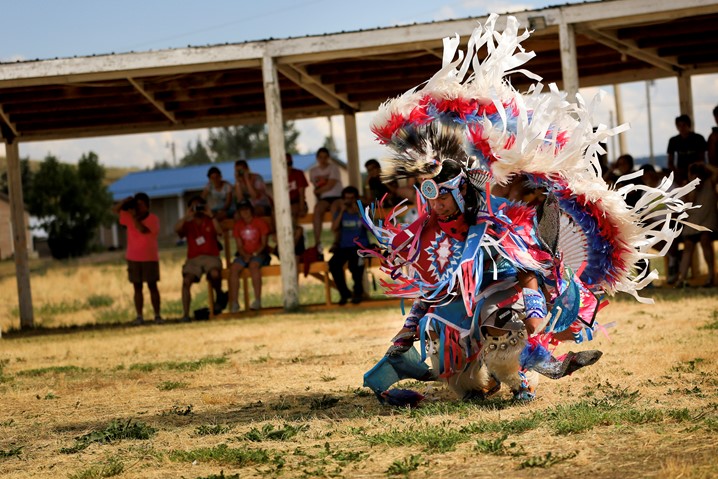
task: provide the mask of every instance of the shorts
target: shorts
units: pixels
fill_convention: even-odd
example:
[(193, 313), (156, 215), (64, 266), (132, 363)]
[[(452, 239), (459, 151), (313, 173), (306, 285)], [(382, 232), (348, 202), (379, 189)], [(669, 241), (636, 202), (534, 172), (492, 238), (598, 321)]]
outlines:
[(222, 260), (217, 256), (205, 255), (201, 255), (187, 260), (182, 267), (182, 272), (183, 276), (188, 274), (194, 276), (193, 282), (199, 282), (203, 274), (208, 274), (212, 269), (221, 270), (222, 268)]
[(135, 261), (127, 260), (128, 281), (132, 283), (154, 283), (159, 282), (160, 278), (159, 265), (159, 261)]
[(238, 264), (246, 268), (249, 266), (249, 263), (256, 262), (260, 264), (260, 266), (266, 266), (270, 264), (271, 259), (269, 254), (262, 252), (264, 253), (260, 253), (253, 255), (247, 263), (242, 257), (238, 256), (234, 257), (233, 263)]
[(320, 198), (319, 197), (318, 202), (323, 201), (328, 202), (330, 205), (334, 203), (334, 202), (342, 199), (342, 197), (338, 196), (334, 196), (330, 197)]

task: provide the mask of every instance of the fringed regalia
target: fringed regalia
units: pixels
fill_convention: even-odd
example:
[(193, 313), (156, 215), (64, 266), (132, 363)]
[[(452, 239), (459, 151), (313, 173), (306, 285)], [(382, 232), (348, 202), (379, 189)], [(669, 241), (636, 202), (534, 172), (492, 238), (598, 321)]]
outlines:
[[(484, 397), (506, 383), (518, 399), (532, 399), (539, 373), (558, 378), (598, 359), (600, 352), (590, 358), (553, 358), (546, 348), (565, 330), (576, 343), (592, 339), (599, 326), (595, 316), (607, 297), (621, 291), (649, 303), (637, 293), (658, 275), (647, 268), (652, 248), (662, 244), (662, 255), (678, 235), (691, 205), (680, 200), (695, 184), (671, 190), (671, 177), (656, 188), (632, 185), (610, 189), (602, 179), (597, 155), (604, 152), (599, 144), (628, 127), (609, 128), (592, 124), (591, 115), (596, 102), (588, 106), (578, 94), (574, 104), (551, 83), (547, 91), (537, 82), (522, 95), (506, 80), (510, 74), (522, 74), (536, 81), (541, 78), (520, 67), (535, 55), (520, 46), (530, 33), (519, 34), (518, 20), (508, 16), (502, 33), (496, 29), (497, 15), (493, 15), (470, 36), (466, 54), (459, 50), (459, 37), (444, 39), (443, 66), (427, 83), (383, 104), (371, 127), (377, 139), (393, 151), (393, 157), (383, 160), (384, 179), (419, 178), (424, 181), (417, 196), (419, 220), (403, 225), (399, 219), (408, 207), (400, 204), (384, 215), (377, 215), (377, 204), (363, 208), (364, 220), (377, 238), (381, 251), (363, 251), (380, 258), (389, 279), (381, 282), (388, 295), (414, 301), (401, 340), (420, 341), (420, 354), (412, 348), (389, 354), (365, 375), (365, 383), (390, 404), (410, 404), (401, 391), (386, 389), (401, 378), (444, 379), (461, 397)], [(467, 222), (466, 215), (440, 220), (423, 199), (450, 191), (463, 210), (462, 186), (475, 189), (478, 200)], [(518, 203), (490, 195), (492, 186), (506, 184), (518, 178), (544, 193), (538, 206)], [(439, 184), (430, 180), (440, 174), (446, 161), (460, 162), (463, 171), (461, 177)], [(542, 318), (539, 330), (529, 338), (522, 322), (533, 314)], [(519, 273), (535, 275), (538, 289), (522, 288), (517, 280)], [(627, 193), (640, 189), (642, 197), (632, 208), (626, 204)], [(487, 326), (507, 333), (493, 336)], [(430, 357), (433, 369), (429, 370), (423, 362)]]

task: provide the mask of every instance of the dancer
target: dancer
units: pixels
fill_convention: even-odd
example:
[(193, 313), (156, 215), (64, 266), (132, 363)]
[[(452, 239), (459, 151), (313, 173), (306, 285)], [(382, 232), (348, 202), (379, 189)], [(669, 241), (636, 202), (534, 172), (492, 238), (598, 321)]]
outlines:
[[(380, 258), (392, 281), (382, 281), (388, 295), (414, 300), (412, 308), (384, 358), (365, 375), (365, 382), (382, 400), (396, 405), (416, 404), (419, 396), (389, 387), (399, 379), (442, 380), (459, 396), (466, 399), (485, 398), (507, 385), (517, 400), (534, 399), (539, 374), (557, 379), (598, 361), (601, 351), (571, 352), (557, 359), (548, 350), (562, 341), (591, 341), (597, 327), (596, 312), (605, 304), (602, 297), (622, 291), (648, 303), (636, 293), (658, 275), (641, 268), (651, 246), (665, 240), (664, 251), (679, 232), (686, 207), (679, 198), (696, 185), (669, 192), (670, 180), (653, 189), (641, 184), (613, 191), (601, 178), (597, 155), (604, 152), (598, 143), (625, 129), (592, 125), (585, 103), (570, 104), (553, 84), (546, 93), (539, 82), (523, 96), (504, 79), (510, 73), (521, 73), (538, 80), (534, 73), (516, 69), (535, 55), (520, 46), (530, 33), (519, 34), (518, 20), (508, 16), (504, 32), (495, 31), (496, 15), (491, 15), (485, 25), (474, 30), (466, 55), (456, 53), (460, 38), (445, 39), (444, 67), (420, 89), (416, 88), (382, 105), (371, 128), (379, 140), (394, 152), (383, 164), (384, 180), (415, 178), (420, 180), (420, 218), (409, 225), (399, 225), (395, 219), (407, 209), (402, 205), (394, 208), (384, 221), (373, 221), (374, 205), (364, 209), (365, 220), (385, 251), (362, 251)], [(490, 195), (492, 185), (505, 186), (519, 176), (543, 192), (543, 201), (532, 207)], [(625, 196), (635, 188), (645, 192), (634, 208), (626, 206)], [(485, 47), (489, 55), (481, 61), (476, 54)], [(421, 354), (412, 345), (419, 340)], [(424, 365), (428, 356), (433, 367)]]

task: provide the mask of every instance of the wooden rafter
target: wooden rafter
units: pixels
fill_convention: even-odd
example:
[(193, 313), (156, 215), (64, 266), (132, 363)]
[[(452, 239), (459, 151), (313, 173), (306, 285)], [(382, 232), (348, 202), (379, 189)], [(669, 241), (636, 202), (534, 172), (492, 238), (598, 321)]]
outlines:
[(178, 123), (177, 119), (176, 119), (174, 114), (166, 109), (163, 103), (156, 100), (153, 94), (147, 91), (140, 82), (128, 77), (127, 80), (134, 86), (136, 90), (140, 93), (158, 110), (174, 124)]
[(325, 85), (321, 81), (320, 77), (315, 76), (308, 74), (305, 68), (294, 64), (286, 64), (282, 65), (277, 65), (277, 69), (285, 76), (304, 89), (321, 99), (329, 105), (335, 108), (340, 108), (341, 104), (345, 105), (354, 110), (358, 110), (358, 105), (348, 99), (346, 95), (340, 94), (335, 91), (334, 87)]
[(616, 50), (623, 54), (629, 55), (652, 65), (658, 68), (671, 72), (680, 72), (684, 68), (676, 62), (672, 62), (662, 58), (652, 52), (648, 49), (640, 49), (633, 40), (621, 40), (614, 34), (610, 34), (604, 31), (600, 31), (576, 26), (576, 32), (586, 36), (597, 42), (607, 46)]
[(11, 121), (9, 117), (4, 110), (2, 104), (0, 104), (0, 117), (16, 137), (19, 137), (20, 135), (15, 124)]

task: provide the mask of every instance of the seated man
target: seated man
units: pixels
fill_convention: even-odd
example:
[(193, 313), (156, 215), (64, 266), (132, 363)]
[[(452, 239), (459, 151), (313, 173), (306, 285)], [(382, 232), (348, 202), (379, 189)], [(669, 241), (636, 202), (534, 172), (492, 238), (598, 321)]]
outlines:
[(175, 232), (182, 238), (187, 238), (187, 259), (182, 269), (183, 279), (182, 292), (183, 322), (190, 321), (189, 311), (191, 302), (191, 285), (200, 281), (202, 276), (206, 275), (214, 290), (217, 300), (215, 307), (215, 315), (226, 306), (226, 294), (221, 291), (221, 276), (222, 262), (220, 258), (219, 242), (217, 236), (221, 228), (210, 209), (201, 196), (195, 196), (190, 199), (186, 213), (175, 225)]
[(270, 258), (266, 251), (268, 237), (270, 229), (267, 223), (262, 219), (254, 216), (251, 202), (240, 202), (238, 206), (239, 217), (234, 225), (233, 236), (235, 237), (237, 250), (234, 260), (230, 268), (229, 286), (230, 312), (235, 313), (239, 311), (238, 296), (239, 276), (244, 268), (249, 268), (251, 275), (255, 299), (251, 304), (250, 309), (258, 311), (261, 307), (261, 290), (262, 286), (261, 267), (269, 264)]
[[(339, 305), (345, 305), (350, 298), (353, 305), (361, 302), (364, 292), (363, 284), (364, 258), (357, 255), (360, 248), (357, 241), (363, 248), (367, 248), (369, 244), (367, 230), (362, 220), (357, 202), (359, 195), (358, 190), (351, 185), (342, 190), (342, 201), (340, 209), (333, 222), (332, 229), (338, 237), (338, 243), (333, 251), (333, 255), (329, 262), (329, 268), (340, 295)], [(343, 268), (347, 262), (354, 282), (353, 293), (348, 289)]]

